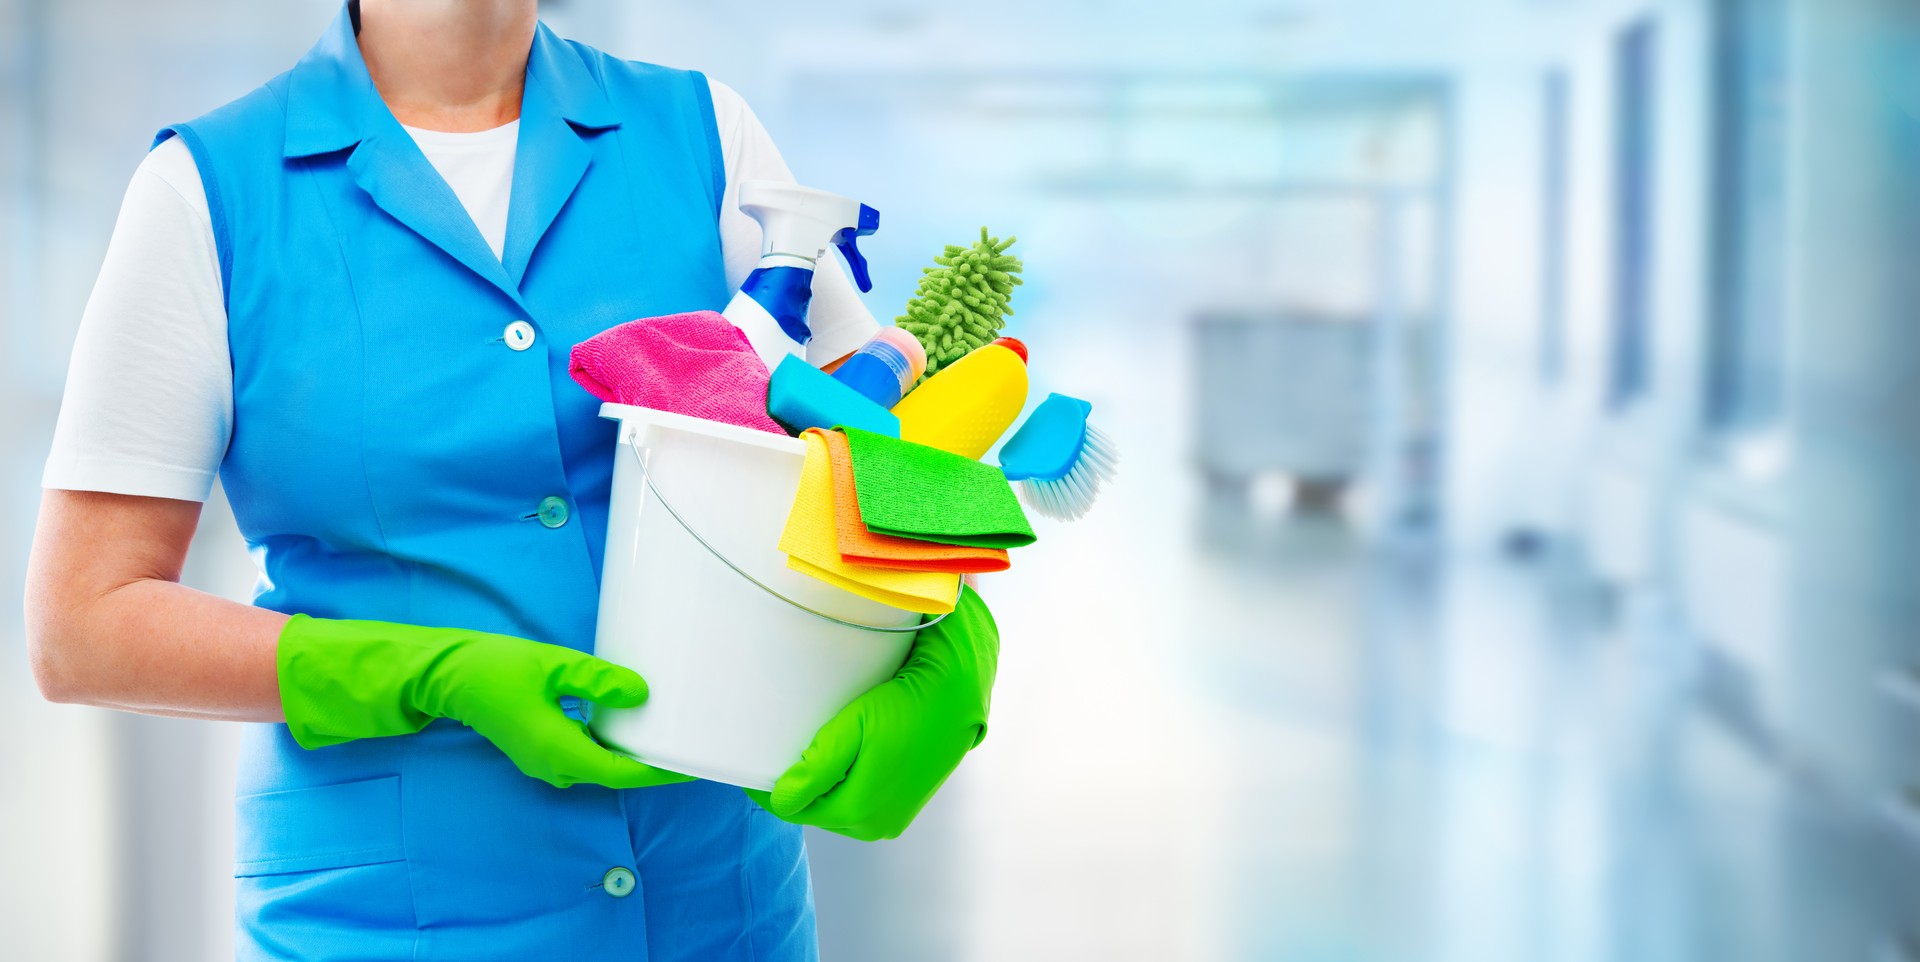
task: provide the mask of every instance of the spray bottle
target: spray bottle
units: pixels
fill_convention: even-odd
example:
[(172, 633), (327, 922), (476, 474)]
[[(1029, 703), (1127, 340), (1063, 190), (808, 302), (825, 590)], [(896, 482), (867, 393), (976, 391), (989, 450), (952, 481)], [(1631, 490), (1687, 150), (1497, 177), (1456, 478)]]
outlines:
[(857, 286), (863, 293), (872, 289), (866, 261), (855, 246), (857, 237), (871, 234), (878, 228), (879, 212), (867, 205), (828, 192), (777, 181), (756, 180), (741, 185), (740, 208), (760, 224), (763, 236), (761, 260), (722, 313), (724, 317), (745, 333), (753, 347), (771, 372), (788, 355), (804, 356), (804, 349), (811, 336), (807, 314), (816, 263), (830, 245), (838, 247), (847, 261)]

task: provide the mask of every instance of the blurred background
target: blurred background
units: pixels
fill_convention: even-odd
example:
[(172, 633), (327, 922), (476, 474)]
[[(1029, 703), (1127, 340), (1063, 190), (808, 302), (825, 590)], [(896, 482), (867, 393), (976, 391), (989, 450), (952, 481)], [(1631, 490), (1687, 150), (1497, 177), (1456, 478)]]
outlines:
[[(986, 579), (1005, 637), (993, 733), (903, 840), (871, 846), (813, 837), (821, 938), (828, 960), (958, 959), (1920, 961), (1920, 403), (1920, 14), (1909, 0), (1073, 0), (942, 5), (876, 0), (794, 7), (733, 0), (549, 0), (555, 28), (624, 56), (705, 70), (747, 95), (805, 183), (858, 196), (887, 215), (871, 245), (874, 314), (891, 319), (941, 244), (1015, 233), (1028, 270), (1009, 332), (1028, 340), (1053, 388), (1087, 397), (1126, 455), (1121, 481), (1078, 526), (1045, 528), (1012, 575)], [(198, 115), (292, 64), (335, 14), (330, 0), (0, 0), (0, 411), (0, 747), (0, 955), (18, 959), (200, 961), (229, 952), (232, 729), (44, 704), (26, 673), (18, 598), (45, 455), (75, 329), (127, 181), (157, 126)], [(254, 573), (222, 502), (207, 510), (188, 576), (200, 588), (246, 598)]]

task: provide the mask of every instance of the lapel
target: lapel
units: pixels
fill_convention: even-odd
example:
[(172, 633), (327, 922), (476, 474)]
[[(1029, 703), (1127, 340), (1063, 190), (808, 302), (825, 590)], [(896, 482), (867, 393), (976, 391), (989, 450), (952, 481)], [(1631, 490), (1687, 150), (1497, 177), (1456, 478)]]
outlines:
[(557, 38), (544, 24), (538, 25), (529, 58), (503, 259), (496, 259), (455, 195), (380, 99), (360, 54), (349, 13), (344, 8), (330, 29), (290, 72), (287, 91), (287, 126), (283, 154), (290, 159), (347, 151), (345, 165), (357, 185), (384, 211), (526, 308), (518, 289), (536, 245), (574, 192), (590, 163), (591, 153), (579, 129), (598, 130), (619, 125), (608, 100), (574, 47)]
[(537, 27), (527, 70), (503, 262), (514, 285), (521, 283), (538, 243), (575, 191), (590, 164), (593, 153), (583, 139), (583, 131), (598, 131), (619, 125), (599, 83), (588, 70), (576, 48), (559, 38), (543, 24)]
[(413, 140), (388, 114), (384, 123), (365, 133), (346, 163), (356, 183), (388, 214), (518, 301), (518, 290), (449, 186), (430, 165)]

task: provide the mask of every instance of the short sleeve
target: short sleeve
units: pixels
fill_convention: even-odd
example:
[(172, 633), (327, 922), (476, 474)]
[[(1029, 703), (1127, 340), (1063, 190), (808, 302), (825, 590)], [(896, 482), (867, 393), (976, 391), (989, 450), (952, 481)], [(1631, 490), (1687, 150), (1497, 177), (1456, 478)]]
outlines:
[(175, 137), (150, 151), (132, 178), (77, 335), (51, 451), (43, 475), (44, 487), (201, 501), (208, 497), (227, 447), (232, 423), (232, 378), (219, 264), (203, 186), (189, 150)]
[[(725, 171), (725, 191), (722, 198), (719, 227), (729, 289), (738, 287), (758, 262), (762, 234), (756, 221), (739, 210), (738, 185), (756, 179), (792, 182), (796, 180), (764, 127), (738, 93), (723, 83), (709, 79), (716, 121), (720, 135)], [(878, 331), (880, 326), (865, 306), (839, 257), (829, 254), (816, 271), (808, 317), (813, 334), (806, 358), (818, 367), (855, 351)]]

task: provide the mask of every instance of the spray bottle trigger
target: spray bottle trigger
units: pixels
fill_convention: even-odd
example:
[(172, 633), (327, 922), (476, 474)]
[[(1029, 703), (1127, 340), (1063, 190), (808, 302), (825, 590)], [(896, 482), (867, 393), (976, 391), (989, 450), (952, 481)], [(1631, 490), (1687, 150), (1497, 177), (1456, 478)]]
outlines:
[(864, 257), (858, 250), (853, 240), (849, 239), (836, 243), (852, 271), (853, 278), (861, 293), (869, 292), (872, 286), (867, 263)]
[(872, 286), (867, 262), (856, 246), (857, 237), (873, 234), (879, 227), (879, 212), (867, 205), (861, 203), (857, 225), (843, 228), (834, 235), (833, 241), (847, 261), (859, 290), (864, 293), (870, 291)]

